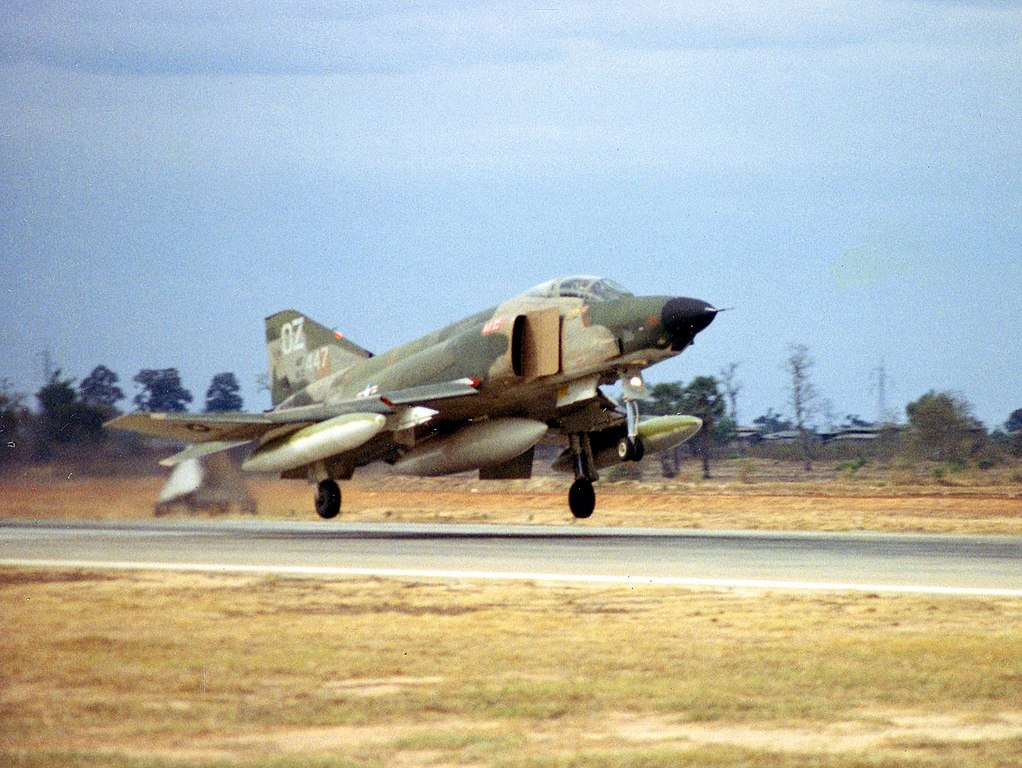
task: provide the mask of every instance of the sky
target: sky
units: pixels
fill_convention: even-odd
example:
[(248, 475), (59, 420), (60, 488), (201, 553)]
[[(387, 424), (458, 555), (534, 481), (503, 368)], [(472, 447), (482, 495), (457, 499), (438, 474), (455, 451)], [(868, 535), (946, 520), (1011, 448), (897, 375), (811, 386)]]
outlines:
[(1022, 3), (840, 0), (765, 2), (240, 2), (120, 0), (64, 3), (8, 0), (0, 9), (0, 376), (28, 396), (43, 384), (43, 354), (80, 381), (99, 363), (114, 369), (130, 397), (139, 369), (177, 367), (200, 408), (213, 374), (235, 371), (249, 410), (269, 407), (256, 379), (266, 370), (262, 318), (291, 306), (378, 352), (562, 274), (601, 274), (644, 294), (693, 296), (727, 308), (684, 354), (649, 371), (650, 382), (688, 380), (738, 362), (740, 421), (789, 408), (784, 366), (791, 344), (806, 344), (814, 361), (813, 381), (835, 416), (878, 417), (878, 370), (883, 367), (887, 410), (903, 417), (905, 404), (932, 389), (959, 392), (991, 429), (1022, 404)]

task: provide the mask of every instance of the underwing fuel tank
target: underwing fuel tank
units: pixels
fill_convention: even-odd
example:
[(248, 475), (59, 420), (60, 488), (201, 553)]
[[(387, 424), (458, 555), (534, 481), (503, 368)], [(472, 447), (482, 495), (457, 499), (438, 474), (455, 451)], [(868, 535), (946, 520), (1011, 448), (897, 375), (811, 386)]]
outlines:
[(431, 439), (416, 446), (393, 465), (396, 472), (419, 476), (438, 476), (492, 466), (508, 462), (534, 447), (547, 431), (547, 424), (536, 420), (516, 417), (502, 417), (478, 422), (462, 428), (452, 434)]
[(320, 423), (311, 425), (279, 439), (266, 443), (255, 450), (242, 464), (243, 470), (258, 472), (285, 472), (361, 446), (377, 435), (385, 427), (386, 419), (382, 414), (359, 413), (341, 415)]
[(686, 441), (698, 433), (702, 426), (702, 420), (697, 417), (685, 415), (648, 417), (641, 420), (638, 427), (639, 436), (644, 442), (646, 450), (656, 452), (672, 448)]

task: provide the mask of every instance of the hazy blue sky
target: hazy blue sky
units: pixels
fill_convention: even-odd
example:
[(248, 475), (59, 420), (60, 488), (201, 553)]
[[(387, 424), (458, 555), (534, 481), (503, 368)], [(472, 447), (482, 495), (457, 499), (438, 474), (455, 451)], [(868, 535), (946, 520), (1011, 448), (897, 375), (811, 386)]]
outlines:
[(132, 376), (142, 367), (178, 367), (199, 404), (214, 373), (236, 371), (250, 409), (269, 405), (254, 383), (265, 367), (262, 317), (290, 305), (379, 351), (561, 273), (604, 273), (640, 293), (693, 295), (736, 310), (721, 315), (685, 355), (651, 370), (651, 381), (686, 379), (741, 360), (743, 421), (786, 403), (783, 363), (788, 342), (807, 343), (817, 362), (815, 384), (839, 414), (877, 415), (871, 371), (886, 361), (889, 404), (898, 410), (930, 388), (958, 390), (993, 427), (1022, 405), (1022, 4), (1010, 2), (689, 2), (681, 3), (315, 2), (8, 2), (0, 10), (0, 345), (1, 371), (24, 393), (39, 389), (42, 350), (79, 379), (101, 362), (114, 369), (133, 395)]

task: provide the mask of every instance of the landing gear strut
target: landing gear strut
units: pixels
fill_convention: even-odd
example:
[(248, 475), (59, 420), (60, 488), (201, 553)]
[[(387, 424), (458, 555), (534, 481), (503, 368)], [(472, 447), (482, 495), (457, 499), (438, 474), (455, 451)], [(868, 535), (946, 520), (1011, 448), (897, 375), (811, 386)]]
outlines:
[(331, 479), (326, 479), (318, 483), (315, 499), (315, 508), (319, 516), (325, 519), (330, 519), (336, 517), (340, 511), (342, 498), (340, 487), (337, 482)]
[(645, 452), (645, 447), (639, 435), (638, 427), (640, 418), (639, 407), (639, 401), (648, 397), (644, 381), (640, 372), (630, 373), (626, 371), (620, 371), (620, 380), (623, 390), (623, 396), (626, 413), (627, 435), (618, 442), (617, 450), (620, 461), (641, 461)]

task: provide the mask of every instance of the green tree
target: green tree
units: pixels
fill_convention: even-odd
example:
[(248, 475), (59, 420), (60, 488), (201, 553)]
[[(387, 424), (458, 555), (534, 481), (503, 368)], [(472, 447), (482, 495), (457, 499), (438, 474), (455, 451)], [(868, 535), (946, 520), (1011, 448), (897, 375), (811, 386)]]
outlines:
[(81, 401), (91, 405), (108, 407), (112, 412), (115, 408), (117, 402), (125, 397), (124, 393), (117, 385), (119, 379), (116, 373), (103, 365), (98, 365), (79, 385), (79, 389)]
[(48, 381), (36, 394), (40, 409), (36, 440), (36, 459), (49, 459), (52, 455), (52, 449), (55, 444), (67, 444), (86, 441), (98, 442), (104, 437), (103, 423), (113, 413), (109, 407), (83, 401), (74, 387), (74, 378), (62, 378), (60, 368), (51, 370)]
[(56, 443), (67, 443), (72, 441), (75, 435), (75, 428), (72, 411), (77, 399), (77, 394), (73, 386), (74, 378), (61, 378), (61, 368), (54, 368), (50, 373), (48, 381), (35, 395), (40, 407), (40, 431), (36, 448), (36, 457), (40, 459), (49, 459), (52, 454), (52, 446)]
[(931, 391), (906, 406), (912, 444), (923, 456), (945, 462), (965, 460), (981, 441), (982, 427), (972, 414), (972, 405), (966, 400), (954, 393)]
[(1018, 457), (1022, 457), (1022, 408), (1013, 411), (1005, 423), (1004, 428), (1006, 433), (1003, 437), (1003, 442), (1014, 456)]
[(738, 428), (736, 423), (728, 415), (721, 418), (716, 422), (713, 437), (713, 442), (715, 446), (722, 447), (730, 444), (737, 439), (738, 433)]
[(1009, 433), (1017, 432), (1022, 430), (1022, 407), (1012, 412), (1011, 414), (1005, 423), (1005, 430)]
[(697, 376), (684, 388), (680, 402), (681, 412), (703, 419), (703, 427), (695, 438), (698, 452), (702, 459), (703, 479), (710, 479), (710, 458), (715, 435), (718, 427), (724, 418), (726, 411), (725, 399), (720, 390), (718, 380), (711, 376)]
[(659, 416), (680, 414), (684, 395), (684, 386), (679, 382), (654, 384), (650, 391), (651, 399), (642, 403), (643, 411), (649, 415)]
[(234, 374), (229, 372), (224, 372), (214, 376), (206, 393), (206, 400), (205, 411), (210, 412), (233, 412), (242, 411), (243, 401), (239, 394), (240, 386)]
[(49, 379), (36, 395), (39, 405), (38, 433), (36, 443), (36, 459), (49, 459), (53, 454), (53, 446), (79, 442), (87, 438), (97, 439), (102, 432), (102, 416), (80, 400), (74, 386), (75, 378), (62, 378), (60, 368), (54, 368), (50, 373)]
[(791, 422), (783, 418), (781, 414), (769, 408), (766, 414), (760, 416), (754, 419), (752, 423), (756, 426), (758, 431), (763, 435), (792, 430), (794, 426)]
[(0, 379), (0, 465), (7, 464), (21, 455), (21, 443), (19, 427), (19, 413), (23, 396), (15, 392), (8, 378), (4, 377)]
[(166, 369), (143, 369), (132, 379), (141, 387), (141, 391), (135, 396), (133, 401), (139, 410), (150, 412), (182, 412), (187, 410), (187, 404), (193, 401), (193, 395), (181, 385), (179, 372), (174, 368)]

